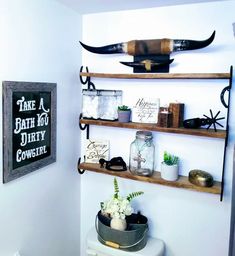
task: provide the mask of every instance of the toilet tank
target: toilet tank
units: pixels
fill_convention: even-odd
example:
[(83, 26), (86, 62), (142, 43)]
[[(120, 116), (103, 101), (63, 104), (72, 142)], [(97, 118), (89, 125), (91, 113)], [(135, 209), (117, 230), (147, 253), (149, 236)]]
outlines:
[(154, 238), (148, 237), (148, 241), (147, 244), (142, 250), (134, 252), (129, 252), (118, 249), (112, 248), (104, 245), (99, 242), (97, 238), (97, 233), (94, 227), (89, 232), (87, 236), (86, 256), (164, 256), (164, 242), (161, 240)]

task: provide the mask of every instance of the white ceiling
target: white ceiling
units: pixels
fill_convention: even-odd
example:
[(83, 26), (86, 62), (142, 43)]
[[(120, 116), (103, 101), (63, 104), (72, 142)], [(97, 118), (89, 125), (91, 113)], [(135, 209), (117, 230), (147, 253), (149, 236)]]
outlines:
[(225, 1), (229, 1), (227, 0), (56, 0), (59, 2), (73, 9), (79, 13), (82, 14), (94, 13), (110, 11), (129, 10), (133, 9), (137, 9), (157, 7), (163, 6), (176, 5), (207, 2)]

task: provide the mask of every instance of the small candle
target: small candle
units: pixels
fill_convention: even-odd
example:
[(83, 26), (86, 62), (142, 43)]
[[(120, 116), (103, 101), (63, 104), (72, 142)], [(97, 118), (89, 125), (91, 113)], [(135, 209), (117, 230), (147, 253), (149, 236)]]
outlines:
[(159, 117), (158, 126), (163, 127), (171, 127), (172, 123), (172, 114), (173, 113), (169, 112), (168, 108), (162, 108), (162, 110), (160, 110), (159, 115)]

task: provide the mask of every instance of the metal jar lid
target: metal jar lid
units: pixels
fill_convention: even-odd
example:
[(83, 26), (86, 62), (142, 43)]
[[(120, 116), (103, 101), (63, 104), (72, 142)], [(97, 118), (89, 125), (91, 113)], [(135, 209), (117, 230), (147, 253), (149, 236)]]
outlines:
[(137, 131), (136, 134), (136, 138), (140, 139), (149, 140), (153, 138), (152, 132), (148, 131)]
[(98, 90), (94, 89), (96, 90), (83, 89), (82, 92), (83, 95), (88, 96), (122, 96), (122, 90)]

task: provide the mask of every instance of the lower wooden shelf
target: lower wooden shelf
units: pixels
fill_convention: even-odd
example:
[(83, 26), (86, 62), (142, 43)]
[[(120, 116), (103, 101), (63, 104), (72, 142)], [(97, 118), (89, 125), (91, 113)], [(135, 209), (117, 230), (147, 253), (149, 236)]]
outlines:
[(196, 186), (188, 181), (188, 177), (186, 176), (179, 176), (179, 179), (176, 181), (167, 181), (162, 179), (160, 173), (161, 172), (155, 171), (154, 172), (153, 176), (149, 177), (139, 176), (131, 174), (130, 171), (123, 171), (121, 172), (111, 171), (104, 168), (100, 168), (99, 164), (86, 163), (82, 163), (77, 167), (80, 169), (110, 175), (124, 178), (129, 179), (145, 182), (157, 184), (173, 187), (187, 189), (196, 191), (201, 192), (203, 192), (215, 194), (220, 194), (221, 192), (221, 182), (215, 181), (213, 186), (211, 187), (202, 187)]

